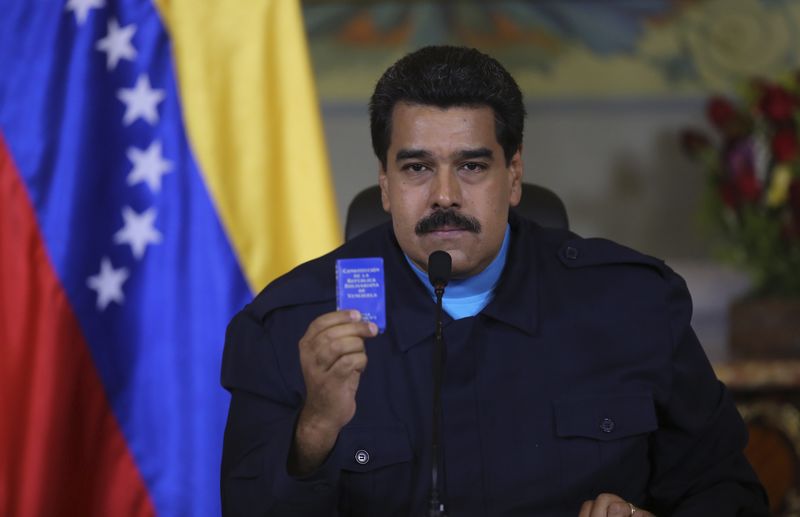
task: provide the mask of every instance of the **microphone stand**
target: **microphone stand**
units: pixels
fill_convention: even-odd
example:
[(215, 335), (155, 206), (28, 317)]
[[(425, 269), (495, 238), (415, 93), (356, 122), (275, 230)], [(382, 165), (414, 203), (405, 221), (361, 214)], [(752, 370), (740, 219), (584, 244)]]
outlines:
[(452, 272), (452, 258), (446, 251), (438, 250), (430, 254), (428, 261), (428, 274), (429, 280), (434, 289), (437, 304), (435, 337), (433, 351), (433, 402), (431, 486), (428, 509), (428, 517), (446, 517), (445, 504), (439, 500), (439, 463), (441, 461), (443, 475), (445, 464), (440, 452), (440, 436), (442, 405), (441, 396), (445, 349), (443, 340), (442, 303), (444, 291)]
[(433, 351), (433, 371), (434, 375), (433, 384), (433, 414), (431, 491), (429, 500), (428, 517), (447, 517), (444, 503), (439, 501), (438, 482), (438, 470), (440, 455), (439, 451), (441, 419), (441, 388), (443, 373), (444, 345), (442, 327), (442, 304), (445, 282), (436, 282), (434, 287), (437, 303), (435, 339)]

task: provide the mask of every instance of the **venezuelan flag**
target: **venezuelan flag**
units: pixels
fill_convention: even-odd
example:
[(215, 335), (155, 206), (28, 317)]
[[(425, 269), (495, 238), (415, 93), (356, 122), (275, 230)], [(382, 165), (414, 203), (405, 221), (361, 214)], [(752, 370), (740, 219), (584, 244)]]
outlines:
[(65, 0), (3, 2), (0, 17), (0, 514), (15, 516), (86, 515), (219, 515), (219, 462), (229, 395), (217, 383), (227, 321), (270, 279), (338, 244), (339, 232), (299, 8), (295, 0), (245, 0), (234, 2), (183, 0)]

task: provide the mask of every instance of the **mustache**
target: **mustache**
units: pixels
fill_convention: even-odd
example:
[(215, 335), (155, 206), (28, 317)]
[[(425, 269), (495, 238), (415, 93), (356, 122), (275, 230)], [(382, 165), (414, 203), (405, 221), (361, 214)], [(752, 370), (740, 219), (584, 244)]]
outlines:
[(481, 233), (481, 224), (477, 219), (460, 213), (451, 209), (438, 210), (420, 220), (415, 227), (415, 232), (418, 236), (445, 228), (463, 230), (475, 233)]

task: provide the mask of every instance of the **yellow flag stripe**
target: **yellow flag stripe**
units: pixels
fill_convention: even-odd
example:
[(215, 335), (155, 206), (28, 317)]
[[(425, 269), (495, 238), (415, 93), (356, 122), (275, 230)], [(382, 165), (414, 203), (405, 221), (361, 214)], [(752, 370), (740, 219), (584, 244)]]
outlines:
[(341, 235), (300, 9), (295, 0), (241, 0), (232, 2), (185, 0), (155, 0), (172, 39), (182, 106), (190, 142), (203, 174), (215, 206), (252, 290), (257, 291), (272, 279), (302, 262), (323, 254), (340, 243)]

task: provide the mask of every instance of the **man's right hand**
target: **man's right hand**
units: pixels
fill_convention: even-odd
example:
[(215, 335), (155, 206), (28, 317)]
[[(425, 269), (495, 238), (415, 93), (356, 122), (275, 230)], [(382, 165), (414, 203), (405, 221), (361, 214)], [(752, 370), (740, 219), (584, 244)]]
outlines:
[(368, 363), (364, 345), (364, 338), (375, 336), (378, 330), (374, 323), (362, 321), (359, 311), (348, 310), (328, 313), (318, 317), (310, 325), (299, 343), (300, 361), (306, 389), (306, 400), (298, 419), (288, 465), (289, 474), (299, 476), (308, 475), (322, 464), (335, 443), (341, 428), (351, 420), (356, 410), (355, 397), (361, 374)]

